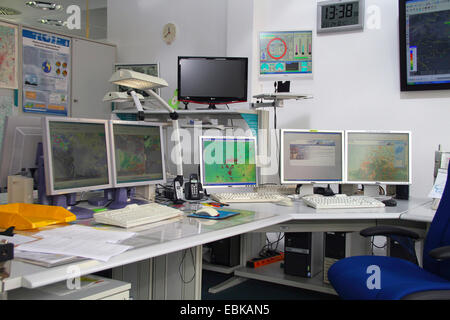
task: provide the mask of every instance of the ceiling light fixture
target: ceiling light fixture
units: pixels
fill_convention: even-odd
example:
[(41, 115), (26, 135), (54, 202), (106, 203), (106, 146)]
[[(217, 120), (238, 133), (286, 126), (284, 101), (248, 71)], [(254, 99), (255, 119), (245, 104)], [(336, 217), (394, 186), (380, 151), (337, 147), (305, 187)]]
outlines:
[(4, 16), (15, 15), (19, 15), (22, 13), (19, 11), (11, 8), (5, 7), (0, 7), (0, 15), (6, 15)]
[(61, 27), (66, 25), (67, 23), (68, 22), (57, 19), (40, 19), (39, 21), (40, 23), (48, 25)]
[(49, 10), (53, 11), (62, 9), (62, 5), (54, 3), (49, 2), (37, 1), (29, 1), (25, 3), (25, 4), (30, 7), (39, 9), (44, 10)]

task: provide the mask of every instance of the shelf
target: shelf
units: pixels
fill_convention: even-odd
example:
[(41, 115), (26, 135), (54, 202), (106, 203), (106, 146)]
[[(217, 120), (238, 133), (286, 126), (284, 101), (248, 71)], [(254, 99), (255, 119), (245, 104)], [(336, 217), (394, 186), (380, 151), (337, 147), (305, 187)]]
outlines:
[(241, 267), (240, 265), (232, 267), (223, 266), (219, 265), (212, 264), (205, 262), (203, 262), (202, 265), (202, 269), (210, 271), (212, 271), (225, 274), (231, 274), (237, 269)]
[[(175, 110), (180, 115), (195, 115), (216, 114), (214, 115), (223, 114), (229, 115), (232, 114), (240, 114), (242, 113), (255, 114), (258, 113), (254, 110), (249, 109), (241, 110), (231, 110), (225, 109), (227, 110), (218, 109), (212, 110), (208, 109), (204, 110), (196, 110)], [(144, 114), (165, 115), (170, 115), (166, 110), (144, 110)], [(119, 109), (111, 111), (116, 114), (121, 113), (136, 114), (138, 110), (128, 110), (126, 109), (122, 110)]]
[(330, 294), (337, 295), (336, 291), (334, 290), (332, 286), (323, 282), (323, 273), (321, 272), (313, 278), (306, 278), (295, 276), (285, 274), (283, 268), (280, 267), (281, 262), (277, 262), (261, 267), (253, 269), (254, 268), (241, 267), (235, 271), (235, 276), (238, 276), (263, 281), (284, 285), (320, 292)]

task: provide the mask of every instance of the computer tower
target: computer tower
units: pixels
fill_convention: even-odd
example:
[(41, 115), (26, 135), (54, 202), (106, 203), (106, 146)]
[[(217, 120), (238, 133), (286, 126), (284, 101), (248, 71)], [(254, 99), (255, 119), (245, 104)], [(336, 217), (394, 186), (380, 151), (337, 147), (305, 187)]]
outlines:
[(231, 267), (236, 266), (240, 264), (240, 235), (239, 235), (223, 239), (210, 243), (207, 245), (211, 250), (211, 263), (213, 264), (226, 266)]
[(285, 233), (284, 264), (284, 273), (286, 274), (303, 277), (312, 278), (322, 271), (323, 247), (323, 233), (301, 232), (303, 233)]
[(357, 232), (324, 232), (324, 248), (323, 271), (323, 279), (324, 283), (329, 283), (328, 278), (328, 270), (334, 263), (341, 259), (352, 256), (360, 255), (364, 255), (368, 253), (370, 249), (370, 238), (364, 238)]

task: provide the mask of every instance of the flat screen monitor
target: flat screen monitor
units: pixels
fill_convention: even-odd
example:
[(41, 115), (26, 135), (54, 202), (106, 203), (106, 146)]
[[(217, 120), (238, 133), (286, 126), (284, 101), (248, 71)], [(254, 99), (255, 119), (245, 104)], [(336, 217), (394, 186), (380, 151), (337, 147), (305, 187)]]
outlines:
[(302, 184), (325, 183), (341, 183), (343, 180), (344, 150), (343, 146), (344, 136), (343, 131), (281, 129), (281, 184)]
[(166, 182), (163, 148), (162, 130), (161, 126), (149, 124), (144, 122), (111, 120), (110, 126), (112, 149), (113, 181), (114, 187), (122, 187), (146, 185)]
[(248, 58), (240, 57), (192, 57), (180, 56), (178, 59), (178, 101), (209, 104), (212, 109), (217, 104), (223, 104), (237, 102), (247, 102), (248, 74)]
[(112, 175), (110, 155), (109, 128), (107, 120), (46, 117), (43, 120), (43, 126), (44, 134), (43, 139), (46, 186), (47, 195), (56, 195), (95, 190), (106, 189), (112, 187)]
[(354, 131), (350, 130), (345, 132), (345, 143), (346, 153), (345, 160), (346, 182), (353, 184), (382, 184), (405, 185), (411, 184), (412, 180), (411, 173), (411, 133), (408, 131)]
[(37, 168), (36, 159), (36, 155), (38, 143), (42, 142), (42, 132), (41, 117), (21, 116), (10, 116), (5, 119), (1, 157), (0, 187), (3, 188), (7, 187), (7, 177), (10, 175), (15, 175), (24, 171), (28, 174), (32, 174), (32, 170)]
[(401, 91), (431, 90), (450, 89), (450, 26), (449, 22), (450, 12), (450, 2), (442, 0), (399, 0), (400, 71), (401, 85)]
[(256, 152), (256, 137), (214, 137), (200, 136), (200, 176), (203, 187), (211, 188), (218, 187), (244, 187), (257, 185)]
[(312, 30), (307, 31), (289, 31), (261, 32), (259, 35), (259, 44), (260, 76), (278, 76), (285, 75), (312, 75), (313, 63)]

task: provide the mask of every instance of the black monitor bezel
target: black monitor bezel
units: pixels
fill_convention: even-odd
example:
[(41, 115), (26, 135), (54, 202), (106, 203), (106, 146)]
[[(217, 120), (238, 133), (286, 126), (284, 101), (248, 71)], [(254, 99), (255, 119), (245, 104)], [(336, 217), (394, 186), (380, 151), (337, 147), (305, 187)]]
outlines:
[(400, 48), (399, 52), (400, 56), (400, 83), (401, 91), (413, 91), (436, 90), (445, 90), (450, 89), (450, 83), (421, 84), (415, 85), (411, 85), (407, 83), (407, 79), (406, 54), (407, 54), (406, 49), (406, 2), (409, 0), (399, 0), (399, 44)]
[[(231, 57), (197, 56), (178, 56), (177, 75), (178, 101), (185, 102), (197, 103), (202, 104), (224, 104), (231, 103), (248, 102), (248, 57)], [(185, 96), (181, 95), (181, 72), (180, 61), (188, 59), (193, 59), (216, 60), (241, 60), (245, 62), (245, 85), (244, 96), (240, 97), (218, 97), (196, 96)]]

